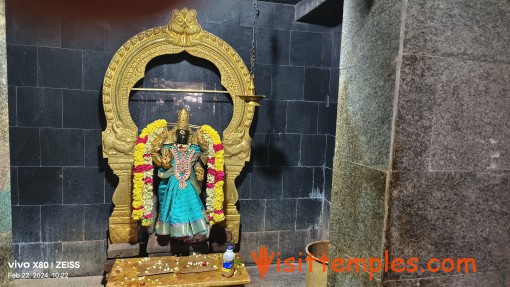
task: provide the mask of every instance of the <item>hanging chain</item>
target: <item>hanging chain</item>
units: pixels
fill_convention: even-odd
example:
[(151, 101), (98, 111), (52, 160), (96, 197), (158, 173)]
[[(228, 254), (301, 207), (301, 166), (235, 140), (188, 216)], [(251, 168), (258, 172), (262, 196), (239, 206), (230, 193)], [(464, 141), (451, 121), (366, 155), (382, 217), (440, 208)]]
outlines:
[(258, 9), (258, 4), (257, 0), (253, 0), (253, 5), (252, 18), (253, 22), (252, 31), (252, 44), (250, 56), (250, 63), (251, 67), (250, 71), (250, 75), (254, 77), (255, 71), (255, 67), (256, 47), (256, 22), (259, 16), (260, 11)]

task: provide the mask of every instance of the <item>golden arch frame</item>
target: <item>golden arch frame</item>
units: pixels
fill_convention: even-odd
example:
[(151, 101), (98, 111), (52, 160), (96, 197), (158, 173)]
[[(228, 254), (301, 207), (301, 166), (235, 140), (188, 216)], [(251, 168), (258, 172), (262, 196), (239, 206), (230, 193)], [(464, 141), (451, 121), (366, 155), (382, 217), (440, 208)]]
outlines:
[(250, 157), (251, 147), (251, 139), (249, 133), (258, 99), (254, 94), (253, 79), (241, 58), (231, 46), (216, 36), (201, 29), (196, 19), (196, 11), (185, 8), (181, 10), (173, 10), (171, 22), (166, 26), (149, 29), (136, 35), (129, 40), (116, 52), (106, 72), (103, 85), (103, 105), (108, 127), (102, 133), (103, 158), (108, 158), (109, 165), (120, 180), (112, 198), (114, 209), (109, 220), (109, 234), (111, 243), (137, 243), (137, 222), (131, 219), (131, 204), (133, 151), (139, 131), (131, 117), (128, 105), (131, 88), (145, 75), (145, 68), (148, 62), (157, 56), (187, 52), (193, 56), (207, 60), (214, 64), (220, 72), (222, 84), (231, 96), (233, 104), (233, 115), (230, 123), (222, 134), (225, 152), (225, 226), (231, 229), (234, 241), (238, 243), (239, 235), (240, 216), (235, 205), (238, 200), (238, 195), (235, 180)]

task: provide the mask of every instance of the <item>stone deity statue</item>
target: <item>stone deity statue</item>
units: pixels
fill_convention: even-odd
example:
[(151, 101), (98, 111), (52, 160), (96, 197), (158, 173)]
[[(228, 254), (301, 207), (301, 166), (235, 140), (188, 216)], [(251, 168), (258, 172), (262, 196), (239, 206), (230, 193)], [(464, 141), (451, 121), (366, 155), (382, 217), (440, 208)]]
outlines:
[(206, 144), (201, 144), (203, 138), (197, 133), (193, 134), (189, 126), (189, 115), (187, 109), (181, 109), (178, 113), (178, 119), (177, 126), (173, 129), (165, 132), (154, 140), (151, 154), (153, 161), (158, 168), (158, 175), (161, 179), (158, 189), (158, 215), (154, 231), (158, 235), (169, 235), (174, 238), (182, 240), (187, 243), (201, 242), (207, 239), (210, 229), (208, 217), (200, 197), (202, 184), (205, 172), (203, 167), (207, 160)]

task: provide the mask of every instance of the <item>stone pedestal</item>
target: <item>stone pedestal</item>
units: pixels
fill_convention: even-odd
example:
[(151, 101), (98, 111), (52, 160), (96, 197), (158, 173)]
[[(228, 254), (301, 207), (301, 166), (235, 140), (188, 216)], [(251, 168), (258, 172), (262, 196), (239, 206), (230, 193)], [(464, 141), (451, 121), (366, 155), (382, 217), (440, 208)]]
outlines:
[(190, 244), (168, 237), (170, 236), (157, 236), (153, 233), (149, 237), (146, 250), (149, 257), (158, 256), (171, 256), (169, 255), (184, 256), (194, 253), (201, 254), (225, 252), (228, 245), (234, 244), (232, 232), (229, 228), (214, 227), (211, 231), (208, 241)]
[(160, 256), (169, 256), (173, 255), (180, 256), (185, 256), (189, 255), (193, 253), (203, 254), (207, 254), (209, 250), (209, 242), (202, 242), (189, 244), (169, 237), (170, 236), (156, 236), (155, 234), (151, 234), (148, 241), (147, 248), (147, 253), (149, 257)]
[[(116, 260), (113, 270), (108, 279), (107, 286), (185, 286), (243, 286), (252, 282), (245, 266), (237, 253), (234, 266), (235, 274), (229, 278), (222, 276), (222, 254), (209, 254), (200, 256), (180, 257), (168, 256), (148, 259), (132, 258), (124, 260)], [(187, 266), (187, 262), (197, 262), (197, 259), (201, 261), (207, 262), (206, 266), (210, 266), (211, 270), (204, 272), (199, 271), (202, 267)], [(139, 276), (154, 270), (152, 266), (159, 266), (169, 269), (156, 273), (162, 275), (148, 276)]]
[(139, 255), (140, 253), (140, 244), (138, 243), (133, 244), (131, 243), (114, 243), (116, 244), (109, 243), (108, 245), (107, 256), (108, 259), (121, 258), (134, 257)]

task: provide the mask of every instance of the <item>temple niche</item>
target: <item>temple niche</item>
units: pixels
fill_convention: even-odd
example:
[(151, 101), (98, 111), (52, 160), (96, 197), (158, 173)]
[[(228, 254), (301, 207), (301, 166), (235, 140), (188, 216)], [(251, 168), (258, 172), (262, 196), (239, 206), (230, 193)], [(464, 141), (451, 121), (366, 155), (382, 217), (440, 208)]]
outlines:
[[(140, 225), (147, 227), (148, 241), (141, 252), (151, 255), (176, 255), (189, 254), (190, 250), (206, 253), (225, 251), (229, 245), (235, 245), (239, 240), (240, 216), (236, 206), (239, 196), (234, 182), (250, 158), (251, 148), (250, 129), (258, 102), (263, 96), (255, 95), (254, 80), (238, 54), (226, 42), (202, 29), (196, 18), (196, 11), (185, 8), (181, 10), (173, 9), (171, 22), (166, 26), (153, 28), (142, 32), (128, 40), (115, 54), (106, 72), (103, 88), (103, 104), (108, 126), (103, 133), (103, 155), (120, 181), (113, 196), (114, 209), (109, 221), (109, 235), (108, 258), (120, 258), (125, 254), (134, 255), (139, 248)], [(205, 89), (204, 73), (198, 72), (198, 80), (185, 82), (165, 78), (166, 70), (155, 68), (150, 72), (159, 73), (159, 78), (144, 77), (147, 65), (153, 58), (175, 54), (192, 56), (210, 61), (218, 69), (222, 90)], [(133, 91), (142, 93), (139, 97), (154, 101), (161, 106), (165, 92), (174, 93), (172, 109), (179, 109), (177, 121), (173, 123), (160, 119), (152, 121), (152, 117), (169, 116), (153, 110), (155, 105), (144, 106), (143, 121), (150, 122), (143, 130), (134, 123), (128, 103)], [(226, 94), (230, 96), (231, 116), (221, 135), (208, 122), (219, 124), (223, 109), (227, 115), (227, 109), (213, 106), (210, 114), (206, 112), (207, 106), (201, 103), (208, 93)], [(249, 277), (242, 266), (239, 276), (232, 279), (239, 283), (249, 283)], [(193, 111), (193, 120), (204, 120), (205, 125), (190, 125), (190, 111)], [(114, 268), (121, 269), (122, 262), (116, 261)], [(112, 273), (112, 280), (117, 280), (116, 276), (121, 274)]]
[[(188, 113), (188, 127), (192, 126), (189, 138), (196, 144), (196, 135), (197, 127), (206, 124), (220, 132), (226, 129), (232, 117), (233, 109), (232, 101), (229, 94), (222, 86), (220, 73), (216, 67), (209, 61), (195, 57), (184, 52), (179, 54), (158, 56), (150, 61), (147, 65), (144, 77), (132, 89), (129, 100), (129, 110), (134, 122), (137, 127), (144, 127), (158, 119), (164, 119), (175, 126), (168, 126), (168, 132), (174, 130), (178, 121), (178, 111), (185, 109)], [(170, 241), (169, 237), (161, 237), (156, 241), (155, 223), (139, 231), (139, 241), (148, 243), (145, 252), (157, 254), (187, 254), (191, 251), (209, 252), (209, 245), (203, 242), (187, 246), (175, 240)], [(157, 193), (161, 179), (158, 175), (158, 168), (154, 168), (153, 180), (155, 198), (154, 211), (158, 208)], [(222, 250), (225, 246), (227, 234), (222, 234), (221, 238), (214, 238), (218, 231), (217, 226), (213, 229), (213, 241), (221, 240)], [(205, 181), (200, 180), (200, 197), (204, 203), (206, 202)], [(203, 159), (199, 164), (206, 168), (207, 161)], [(159, 213), (155, 212), (154, 217)]]
[[(212, 127), (219, 132), (225, 130), (230, 122), (233, 112), (233, 105), (230, 96), (221, 83), (220, 71), (214, 65), (205, 59), (195, 57), (185, 52), (177, 54), (157, 56), (147, 64), (144, 77), (134, 85), (129, 98), (129, 110), (135, 124), (141, 130), (149, 124), (158, 119), (164, 119), (171, 123), (168, 127), (168, 132), (176, 128), (178, 120), (178, 111), (185, 109), (189, 114), (188, 123), (191, 128), (190, 140), (195, 137), (197, 127), (206, 124)], [(187, 254), (191, 251), (208, 252), (209, 244), (192, 244), (191, 248), (173, 239), (170, 245), (170, 238), (162, 238), (155, 240), (154, 224), (146, 228), (139, 230), (139, 241), (148, 243), (146, 249), (147, 253), (164, 254)], [(157, 201), (157, 193), (161, 178), (157, 174), (157, 168), (155, 168), (153, 178), (155, 197)], [(204, 204), (206, 199), (205, 188), (200, 187), (202, 192), (200, 196)], [(217, 228), (214, 228), (213, 234), (217, 234)], [(206, 162), (200, 162), (204, 168)], [(200, 181), (204, 186), (206, 181)], [(155, 210), (158, 204), (155, 200)], [(227, 238), (224, 234), (221, 238)]]

